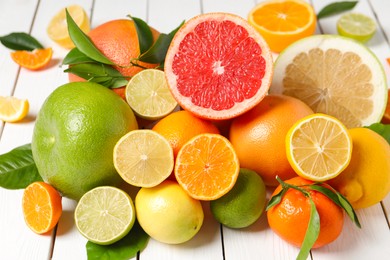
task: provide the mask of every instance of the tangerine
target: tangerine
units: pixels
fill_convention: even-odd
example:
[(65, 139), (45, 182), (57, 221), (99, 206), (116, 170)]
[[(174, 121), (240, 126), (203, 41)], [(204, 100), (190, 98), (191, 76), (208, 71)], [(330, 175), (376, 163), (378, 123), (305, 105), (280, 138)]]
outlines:
[(11, 53), (11, 58), (19, 65), (30, 70), (38, 70), (44, 68), (51, 61), (53, 50), (52, 52), (52, 48), (47, 48), (45, 49), (36, 49), (32, 51), (20, 50), (12, 52)]
[[(310, 207), (311, 209), (309, 198), (305, 196), (302, 192), (295, 189), (290, 188), (284, 195), (279, 204), (272, 206), (267, 212), (267, 216), (268, 222), (272, 230), (283, 239), (292, 244), (298, 247), (302, 245), (307, 229), (310, 217)], [(328, 244), (335, 240), (340, 234), (342, 230), (344, 221), (343, 209), (337, 205), (330, 199), (321, 193), (310, 189), (308, 186), (300, 186), (312, 184), (314, 182), (299, 177), (295, 177), (284, 182), (297, 186), (310, 192), (310, 195), (315, 205), (320, 218), (320, 232), (318, 237), (312, 248), (317, 248)], [(272, 195), (273, 196), (277, 194), (281, 191), (281, 184), (275, 190)]]
[(283, 180), (293, 178), (296, 174), (289, 163), (286, 154), (285, 138), (288, 131), (293, 126), (295, 122), (304, 117), (313, 113), (310, 107), (298, 99), (282, 95), (268, 95), (255, 107), (246, 113), (234, 119), (231, 124), (229, 138), (239, 158), (241, 167), (251, 169), (255, 171), (260, 175), (267, 186), (276, 186), (278, 183), (275, 176), (279, 176)]

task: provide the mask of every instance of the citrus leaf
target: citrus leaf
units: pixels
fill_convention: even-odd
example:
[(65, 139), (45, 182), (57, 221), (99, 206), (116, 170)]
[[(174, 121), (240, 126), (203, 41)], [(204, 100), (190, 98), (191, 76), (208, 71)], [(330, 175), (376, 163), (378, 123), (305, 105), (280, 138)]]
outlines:
[(42, 181), (42, 179), (38, 172), (32, 155), (31, 144), (25, 144), (27, 145), (20, 146), (14, 149), (7, 153), (0, 155), (0, 187), (8, 189), (21, 189), (25, 188), (30, 184), (36, 181)]
[(323, 8), (320, 11), (317, 15), (317, 19), (321, 19), (322, 18), (331, 16), (346, 11), (353, 9), (358, 2), (359, 1), (343, 1), (339, 2), (335, 2), (327, 5)]
[(386, 139), (389, 144), (390, 144), (390, 124), (388, 124), (374, 123), (367, 127), (368, 128), (376, 132)]
[(160, 34), (158, 38), (154, 44), (146, 52), (142, 53), (138, 59), (141, 61), (151, 63), (161, 64), (164, 62), (167, 51), (172, 40), (174, 36), (178, 30), (184, 23), (183, 21), (178, 27), (168, 34), (164, 34), (164, 33)]
[(90, 39), (77, 25), (69, 14), (69, 13), (66, 8), (66, 18), (68, 26), (68, 29), (69, 35), (73, 42), (76, 47), (83, 53), (90, 58), (94, 60), (102, 63), (112, 65), (116, 65), (111, 61), (103, 54), (99, 51)]
[(139, 18), (133, 17), (129, 15), (128, 15), (134, 22), (136, 29), (138, 37), (139, 46), (141, 54), (148, 50), (153, 44), (153, 36), (152, 32), (150, 28), (146, 22)]
[(35, 49), (42, 49), (44, 48), (41, 43), (38, 42), (35, 38), (30, 35), (26, 33), (20, 32), (14, 32), (16, 33), (12, 33), (5, 36), (0, 37), (0, 42), (6, 47), (13, 50), (21, 50), (32, 51)]
[(313, 198), (309, 198), (310, 206), (310, 217), (307, 230), (299, 253), (297, 257), (297, 260), (306, 260), (308, 257), (311, 249), (318, 237), (320, 232), (320, 218), (315, 204), (312, 199)]
[(94, 60), (90, 58), (83, 53), (78, 49), (77, 48), (73, 48), (64, 58), (62, 64), (67, 65), (77, 64), (82, 63), (94, 62)]
[(74, 74), (89, 81), (98, 83), (106, 87), (112, 88), (116, 88), (121, 87), (127, 85), (128, 81), (121, 73), (110, 66), (100, 63), (92, 62), (90, 63), (82, 63), (73, 65), (64, 71), (65, 72)]
[(283, 188), (279, 193), (271, 197), (267, 205), (266, 210), (267, 211), (272, 207), (278, 204), (279, 204), (283, 197), (286, 192), (287, 192), (288, 188)]
[(149, 237), (136, 221), (133, 227), (130, 231), (125, 237), (111, 245), (101, 245), (95, 244), (91, 242), (87, 242), (86, 246), (88, 259), (91, 260), (95, 259), (98, 260), (107, 260), (111, 259), (120, 260), (126, 260), (135, 257), (138, 252), (142, 251), (146, 247), (149, 240)]

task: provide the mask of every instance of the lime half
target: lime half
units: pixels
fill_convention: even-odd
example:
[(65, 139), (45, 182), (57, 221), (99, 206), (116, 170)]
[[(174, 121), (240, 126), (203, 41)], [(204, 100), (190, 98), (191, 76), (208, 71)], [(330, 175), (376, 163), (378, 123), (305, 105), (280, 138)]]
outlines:
[(123, 191), (117, 188), (109, 186), (100, 186), (89, 191), (82, 196), (75, 210), (75, 220), (76, 226), (80, 233), (90, 241), (97, 244), (106, 245), (111, 244), (121, 239), (131, 230), (135, 220), (135, 211), (133, 202), (129, 195)]
[(337, 23), (337, 29), (339, 34), (359, 41), (364, 43), (365, 42), (372, 38), (376, 31), (376, 25), (375, 21), (371, 18), (363, 14), (357, 13), (346, 13), (340, 17)]
[(168, 87), (164, 72), (156, 69), (146, 69), (133, 76), (126, 87), (126, 98), (127, 102), (136, 114), (144, 119), (153, 120), (159, 119), (169, 114), (176, 108), (177, 104), (176, 100), (173, 97)]

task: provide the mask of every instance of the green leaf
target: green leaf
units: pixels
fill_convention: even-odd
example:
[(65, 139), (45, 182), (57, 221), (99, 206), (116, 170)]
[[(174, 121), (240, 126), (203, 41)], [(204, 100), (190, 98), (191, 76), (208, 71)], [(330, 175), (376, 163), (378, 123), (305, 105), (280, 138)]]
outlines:
[(90, 58), (83, 53), (78, 49), (77, 48), (73, 48), (65, 57), (62, 64), (67, 65), (78, 64), (83, 63), (94, 62), (94, 60)]
[(44, 48), (41, 43), (38, 42), (35, 38), (30, 35), (26, 33), (20, 32), (14, 32), (16, 33), (12, 33), (5, 36), (0, 37), (0, 42), (6, 47), (13, 50), (21, 50), (32, 51), (35, 49), (42, 49)]
[(375, 123), (367, 127), (368, 128), (376, 132), (386, 139), (389, 144), (390, 144), (390, 124), (387, 124)]
[(154, 44), (152, 45), (150, 49), (140, 55), (139, 60), (145, 62), (152, 63), (161, 64), (164, 62), (167, 51), (172, 40), (174, 36), (179, 29), (184, 23), (183, 21), (178, 27), (168, 34), (160, 34), (158, 38)]
[(128, 15), (134, 22), (136, 29), (138, 37), (138, 40), (141, 54), (148, 50), (153, 44), (153, 35), (151, 30), (147, 23), (141, 19), (140, 18), (132, 17)]
[(69, 14), (69, 13), (66, 8), (66, 17), (68, 26), (68, 30), (70, 37), (72, 40), (75, 46), (83, 53), (90, 58), (96, 61), (106, 64), (111, 65), (116, 65), (111, 61), (103, 54), (99, 51), (90, 39), (77, 25)]
[(320, 232), (320, 218), (315, 204), (312, 199), (312, 198), (309, 199), (310, 205), (310, 217), (307, 230), (299, 253), (297, 257), (297, 260), (306, 260), (308, 257), (311, 249), (318, 237)]
[(21, 189), (26, 188), (30, 184), (36, 181), (42, 181), (42, 179), (38, 172), (32, 155), (31, 144), (27, 144), (16, 148), (7, 153), (0, 155), (0, 186), (7, 189)]
[(321, 19), (322, 18), (331, 16), (346, 11), (353, 9), (358, 2), (359, 1), (343, 1), (339, 2), (335, 2), (327, 5), (322, 9), (320, 11), (317, 15), (317, 19)]
[(98, 245), (91, 242), (87, 242), (86, 246), (88, 259), (91, 260), (113, 260), (111, 259), (120, 260), (126, 260), (135, 257), (138, 252), (142, 251), (146, 247), (149, 240), (149, 237), (136, 221), (134, 225), (129, 234), (117, 242), (113, 244), (109, 245)]
[(82, 63), (73, 65), (64, 71), (65, 72), (74, 74), (89, 81), (98, 83), (106, 87), (112, 88), (116, 88), (121, 87), (127, 85), (128, 81), (120, 72), (116, 70), (112, 67), (108, 65), (103, 64), (94, 62), (92, 63)]
[(272, 196), (267, 205), (266, 210), (267, 211), (272, 207), (278, 204), (279, 204), (283, 197), (286, 192), (287, 192), (288, 188), (282, 188), (282, 190), (277, 194), (273, 196)]

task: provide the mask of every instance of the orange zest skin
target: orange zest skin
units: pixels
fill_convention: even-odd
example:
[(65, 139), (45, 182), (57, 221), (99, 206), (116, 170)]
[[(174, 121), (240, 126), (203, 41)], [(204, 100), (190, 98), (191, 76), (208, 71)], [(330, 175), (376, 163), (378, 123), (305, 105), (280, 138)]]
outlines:
[(50, 61), (52, 57), (52, 52), (53, 54), (52, 48), (47, 48), (45, 49), (37, 49), (33, 51), (24, 51), (24, 50), (12, 52), (11, 57), (16, 63), (22, 67), (32, 70), (38, 70), (46, 66)]
[(62, 206), (61, 197), (59, 193), (55, 188), (48, 184), (43, 182), (34, 182), (27, 187), (24, 192), (22, 201), (22, 205), (24, 217), (26, 223), (29, 228), (33, 231), (38, 234), (43, 234), (48, 232), (54, 228), (58, 221), (62, 213)]

